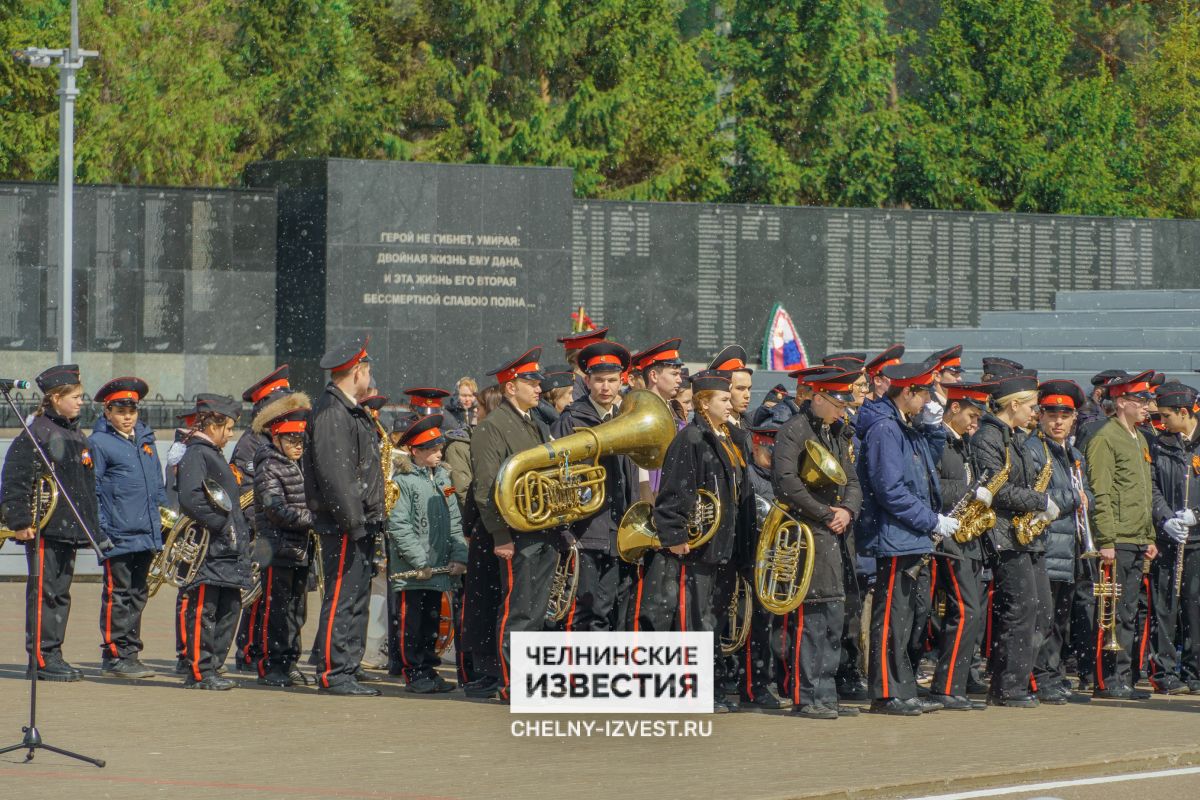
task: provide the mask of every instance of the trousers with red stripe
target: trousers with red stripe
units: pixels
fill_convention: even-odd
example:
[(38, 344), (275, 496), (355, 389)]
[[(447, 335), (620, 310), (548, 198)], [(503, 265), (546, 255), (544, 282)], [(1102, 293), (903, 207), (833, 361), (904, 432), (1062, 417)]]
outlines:
[(399, 663), (403, 675), (409, 683), (424, 677), (432, 677), (441, 662), (436, 649), (441, 614), (443, 593), (435, 590), (413, 589), (389, 593), (397, 628), (396, 637)]
[(510, 642), (512, 632), (544, 631), (553, 577), (559, 554), (552, 536), (540, 533), (517, 533), (513, 535), (514, 553), (511, 559), (502, 560), (500, 567), (501, 589), (500, 615), (496, 623), (501, 671), (501, 697), (507, 697), (510, 683)]
[(936, 670), (930, 687), (931, 693), (952, 696), (964, 696), (967, 692), (967, 683), (974, 654), (983, 632), (984, 622), (984, 584), (982, 578), (982, 562), (968, 557), (959, 560), (943, 559), (937, 571), (937, 586), (946, 596), (946, 609), (940, 629), (940, 643)]
[(876, 559), (876, 580), (872, 604), (868, 675), (871, 699), (913, 699), (916, 695), (916, 681), (908, 651), (908, 646), (917, 604), (917, 580), (908, 572), (922, 561), (921, 555), (881, 556)]
[(263, 597), (259, 597), (249, 608), (243, 609), (238, 624), (234, 643), (236, 647), (236, 657), (240, 664), (255, 665), (263, 658), (264, 653), (262, 647), (263, 627), (262, 623), (263, 615)]
[(60, 659), (71, 603), (70, 591), (74, 571), (76, 547), (73, 543), (51, 540), (41, 537), (36, 549), (32, 541), (25, 545), (28, 574), (26, 590), (26, 649), (31, 661), (36, 661), (38, 667), (44, 667), (48, 660)]
[(635, 630), (652, 631), (716, 631), (717, 615), (713, 602), (719, 566), (700, 562), (687, 562), (668, 551), (658, 551), (648, 555), (642, 574), (642, 580), (634, 615), (636, 621)]
[(135, 657), (143, 650), (143, 643), (140, 636), (142, 615), (148, 599), (146, 580), (150, 564), (154, 556), (153, 551), (142, 551), (111, 557), (103, 562), (103, 575), (99, 626), (102, 641), (101, 646), (102, 658), (106, 663), (120, 659)]
[(796, 611), (786, 615), (783, 622), (787, 635), (787, 649), (784, 660), (786, 667), (784, 686), (787, 694), (798, 709), (812, 704), (836, 708), (838, 704), (836, 678), (841, 656), (841, 644), (846, 604), (842, 600), (806, 601)]
[(367, 535), (356, 540), (346, 535), (321, 533), (322, 557), (325, 580), (319, 624), (313, 646), (319, 686), (328, 688), (353, 680), (364, 656), (369, 615), (370, 587), (374, 567), (372, 561), (375, 548), (374, 535)]
[(262, 654), (256, 662), (259, 675), (264, 676), (270, 673), (287, 673), (299, 660), (301, 653), (301, 632), (307, 616), (307, 589), (309, 566), (272, 566), (265, 569), (263, 576), (263, 594), (260, 600), (260, 620), (257, 626), (258, 636), (257, 649)]
[(187, 681), (193, 683), (215, 676), (218, 669), (223, 663), (232, 643), (240, 608), (240, 589), (208, 584), (200, 584), (188, 589), (183, 605), (182, 627), (186, 662), (188, 666)]
[(995, 698), (1016, 699), (1028, 695), (1038, 650), (1049, 628), (1052, 601), (1044, 553), (1013, 550), (999, 551), (994, 567), (994, 636), (991, 657), (992, 676), (989, 694)]
[(1115, 579), (1121, 588), (1121, 594), (1116, 606), (1116, 638), (1122, 649), (1117, 652), (1103, 650), (1110, 634), (1097, 628), (1097, 689), (1115, 689), (1121, 687), (1132, 687), (1135, 681), (1134, 664), (1139, 602), (1143, 587), (1142, 570), (1144, 555), (1140, 547), (1119, 544), (1116, 548), (1116, 562), (1102, 566), (1106, 573), (1111, 569)]

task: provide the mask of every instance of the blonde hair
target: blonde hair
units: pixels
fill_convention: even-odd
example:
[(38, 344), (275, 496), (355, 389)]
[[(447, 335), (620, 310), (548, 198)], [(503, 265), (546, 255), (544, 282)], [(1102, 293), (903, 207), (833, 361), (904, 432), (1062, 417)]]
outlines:
[(456, 391), (463, 386), (468, 386), (473, 394), (478, 393), (478, 384), (474, 379), (468, 376), (464, 376), (457, 381), (455, 385)]
[(1037, 399), (1038, 393), (1034, 390), (1023, 390), (995, 399), (995, 406), (998, 411), (1002, 411), (1009, 407), (1011, 403), (1022, 404)]

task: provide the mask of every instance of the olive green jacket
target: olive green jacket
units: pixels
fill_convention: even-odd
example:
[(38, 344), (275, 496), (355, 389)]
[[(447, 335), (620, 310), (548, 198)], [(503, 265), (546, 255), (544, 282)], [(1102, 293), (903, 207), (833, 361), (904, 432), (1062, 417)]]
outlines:
[(1102, 548), (1121, 544), (1148, 545), (1154, 542), (1155, 536), (1152, 518), (1152, 467), (1148, 444), (1142, 434), (1136, 431), (1132, 435), (1116, 419), (1110, 419), (1086, 444), (1087, 475), (1095, 497), (1092, 525), (1096, 546)]
[(507, 398), (472, 431), (470, 445), (471, 461), (473, 466), (472, 491), (482, 522), (496, 545), (504, 545), (511, 542), (513, 532), (504, 521), (494, 501), (495, 482), (502, 464), (509, 456), (549, 441), (551, 437), (547, 428), (535, 418), (525, 419)]

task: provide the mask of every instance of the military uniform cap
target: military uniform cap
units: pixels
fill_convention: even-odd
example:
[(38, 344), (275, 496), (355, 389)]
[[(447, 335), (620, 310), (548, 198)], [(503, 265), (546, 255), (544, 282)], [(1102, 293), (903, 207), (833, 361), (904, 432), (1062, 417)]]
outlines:
[(120, 377), (110, 380), (98, 389), (94, 396), (96, 402), (104, 404), (115, 404), (135, 406), (142, 401), (147, 394), (149, 389), (147, 382), (137, 377)]

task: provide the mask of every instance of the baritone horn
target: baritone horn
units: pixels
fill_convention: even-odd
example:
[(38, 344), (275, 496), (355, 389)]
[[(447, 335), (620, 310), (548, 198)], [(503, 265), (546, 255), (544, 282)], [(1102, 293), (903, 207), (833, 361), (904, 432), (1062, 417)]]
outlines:
[[(160, 507), (160, 521), (164, 524), (171, 523), (169, 530), (165, 529), (163, 548), (154, 557), (149, 567), (147, 578), (147, 597), (153, 597), (165, 582), (177, 588), (184, 588), (194, 581), (207, 553), (210, 539), (209, 531), (204, 525), (185, 515)], [(205, 478), (202, 487), (208, 500), (217, 511), (227, 514), (232, 511), (232, 503), (227, 492), (214, 480)], [(239, 504), (244, 510), (253, 500), (253, 492), (249, 491), (239, 497)]]
[[(653, 504), (647, 501), (639, 501), (631, 506), (622, 517), (617, 534), (618, 553), (621, 559), (632, 564), (638, 563), (647, 551), (662, 549), (662, 544), (654, 525), (652, 516)], [(722, 512), (718, 497), (714, 492), (702, 488), (697, 491), (697, 500), (685, 524), (688, 535), (687, 545), (694, 549), (706, 544), (715, 534), (721, 524)]]
[[(30, 506), (31, 520), (37, 520), (37, 530), (44, 530), (57, 507), (59, 493), (57, 485), (48, 474), (42, 473), (33, 483), (30, 496)], [(9, 538), (15, 538), (16, 531), (0, 525), (0, 547)]]
[(655, 469), (660, 466), (676, 430), (670, 410), (662, 399), (647, 390), (635, 390), (626, 395), (615, 418), (592, 428), (584, 428), (562, 438), (513, 454), (502, 464), (496, 480), (494, 498), (497, 509), (508, 525), (516, 531), (529, 532), (565, 525), (593, 515), (602, 508), (605, 500), (606, 469), (600, 464), (601, 457), (624, 454), (642, 469)]

